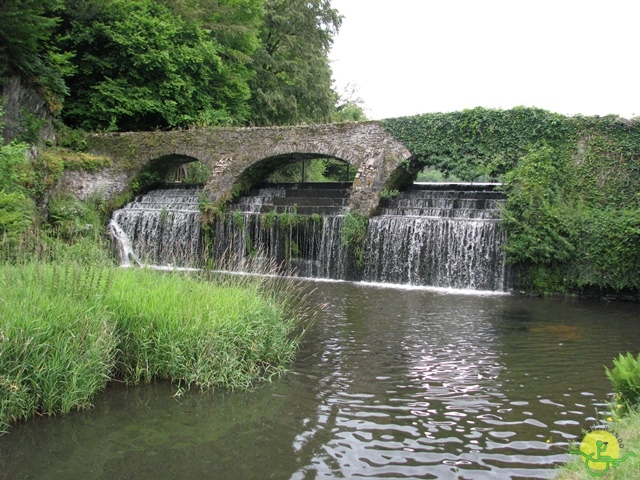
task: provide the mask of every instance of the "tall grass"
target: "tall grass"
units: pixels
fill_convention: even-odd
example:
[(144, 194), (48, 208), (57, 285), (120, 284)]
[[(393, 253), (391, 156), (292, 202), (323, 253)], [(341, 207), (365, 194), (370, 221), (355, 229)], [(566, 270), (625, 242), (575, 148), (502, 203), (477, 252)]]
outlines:
[(203, 389), (247, 387), (257, 380), (268, 379), (282, 372), (286, 364), (292, 361), (297, 351), (300, 322), (304, 319), (297, 301), (304, 301), (286, 281), (261, 277), (243, 277), (209, 273), (194, 276), (175, 272), (169, 273), (143, 269), (129, 269), (87, 266), (67, 262), (61, 264), (39, 263), (0, 266), (0, 431), (11, 422), (27, 418), (32, 415), (62, 413), (89, 406), (94, 395), (104, 388), (109, 379), (120, 378), (132, 385), (162, 379), (174, 381), (182, 388), (196, 387)]
[(115, 313), (118, 350), (117, 373), (130, 383), (148, 382), (156, 378), (168, 379), (209, 389), (218, 387), (231, 388), (249, 386), (254, 380), (268, 378), (281, 372), (284, 365), (294, 358), (297, 342), (290, 335), (296, 328), (296, 319), (288, 316), (282, 303), (260, 291), (260, 281), (242, 279), (221, 281), (215, 278), (195, 278), (178, 273), (162, 274), (148, 270), (123, 269), (118, 271), (107, 299), (109, 309)]
[(113, 364), (116, 344), (113, 334), (113, 315), (107, 310), (100, 293), (105, 287), (107, 276), (100, 276), (103, 270), (93, 269), (90, 275), (69, 266), (64, 270), (48, 265), (32, 264), (19, 267), (7, 266), (0, 267), (0, 398), (0, 429), (9, 422), (26, 418), (36, 413), (51, 414), (89, 406), (93, 395), (105, 386)]

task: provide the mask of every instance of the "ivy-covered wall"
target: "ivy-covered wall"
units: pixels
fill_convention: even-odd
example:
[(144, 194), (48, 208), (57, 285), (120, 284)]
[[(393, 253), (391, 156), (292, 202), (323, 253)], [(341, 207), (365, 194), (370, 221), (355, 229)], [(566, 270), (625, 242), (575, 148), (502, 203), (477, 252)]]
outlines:
[(465, 180), (502, 180), (508, 199), (502, 218), (509, 237), (506, 246), (509, 260), (518, 274), (518, 287), (543, 292), (562, 292), (591, 290), (620, 292), (640, 290), (640, 119), (625, 120), (615, 116), (597, 117), (568, 117), (539, 109), (519, 107), (511, 110), (472, 109), (460, 112), (429, 114), (385, 120), (383, 125), (414, 154), (396, 178), (399, 184), (427, 165)]

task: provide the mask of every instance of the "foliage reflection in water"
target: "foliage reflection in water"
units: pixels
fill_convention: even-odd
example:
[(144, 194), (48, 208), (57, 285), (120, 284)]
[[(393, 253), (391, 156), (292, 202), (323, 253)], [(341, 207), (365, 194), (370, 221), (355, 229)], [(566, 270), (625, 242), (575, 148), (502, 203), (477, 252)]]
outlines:
[(568, 441), (580, 439), (582, 431), (606, 416), (609, 385), (603, 370), (620, 351), (634, 350), (640, 342), (634, 305), (446, 293), (418, 289), (408, 290), (345, 283), (309, 282), (314, 300), (329, 306), (306, 336), (298, 360), (285, 377), (247, 392), (188, 393), (174, 398), (175, 389), (163, 384), (129, 389), (114, 385), (96, 401), (96, 409), (57, 418), (40, 418), (12, 428), (11, 433), (0, 438), (0, 478), (64, 478), (289, 479), (373, 477), (396, 478), (552, 478), (554, 466), (568, 460)]

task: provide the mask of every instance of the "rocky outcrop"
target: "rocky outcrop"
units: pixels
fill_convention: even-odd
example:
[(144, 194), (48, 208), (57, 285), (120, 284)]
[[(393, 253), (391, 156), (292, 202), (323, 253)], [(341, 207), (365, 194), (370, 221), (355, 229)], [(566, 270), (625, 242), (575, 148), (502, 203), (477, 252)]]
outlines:
[(48, 143), (55, 143), (55, 134), (52, 121), (53, 117), (44, 99), (35, 89), (24, 82), (17, 76), (0, 79), (0, 94), (4, 111), (4, 116), (3, 120), (4, 126), (2, 133), (5, 144), (17, 138), (26, 138), (29, 142), (41, 145)]

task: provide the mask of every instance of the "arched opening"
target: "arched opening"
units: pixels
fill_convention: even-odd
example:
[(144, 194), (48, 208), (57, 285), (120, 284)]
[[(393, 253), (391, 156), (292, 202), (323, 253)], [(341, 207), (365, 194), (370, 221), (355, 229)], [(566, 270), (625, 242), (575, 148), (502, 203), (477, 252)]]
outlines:
[(357, 172), (356, 168), (344, 160), (326, 155), (314, 153), (289, 153), (265, 158), (245, 170), (237, 181), (235, 191), (241, 194), (248, 192), (251, 188), (268, 184), (326, 184), (333, 183), (342, 185), (345, 189), (352, 183)]
[(491, 183), (497, 180), (486, 175), (478, 175), (468, 179), (464, 179), (450, 171), (444, 171), (432, 166), (425, 166), (422, 170), (418, 171), (416, 177), (414, 178), (414, 182), (423, 183)]
[(270, 183), (314, 183), (337, 182), (352, 182), (355, 177), (356, 171), (348, 162), (333, 158), (305, 158), (297, 160), (292, 160), (291, 163), (278, 167), (268, 175), (266, 181)]
[(177, 155), (173, 154), (164, 156), (151, 160), (141, 172), (136, 176), (132, 182), (133, 189), (137, 192), (144, 192), (165, 185), (175, 184), (192, 185), (204, 184), (208, 181), (211, 175), (211, 169), (196, 158), (183, 155)]
[(397, 192), (417, 188), (421, 184), (467, 184), (471, 185), (476, 184), (495, 184), (496, 180), (485, 175), (474, 175), (470, 176), (458, 175), (452, 170), (432, 165), (426, 165), (418, 161), (413, 157), (406, 163), (401, 165), (390, 175), (389, 179), (385, 185), (385, 192)]
[(168, 173), (164, 181), (169, 184), (181, 184), (185, 185), (204, 184), (210, 179), (212, 171), (209, 167), (199, 160), (197, 160), (181, 164), (172, 171)]

